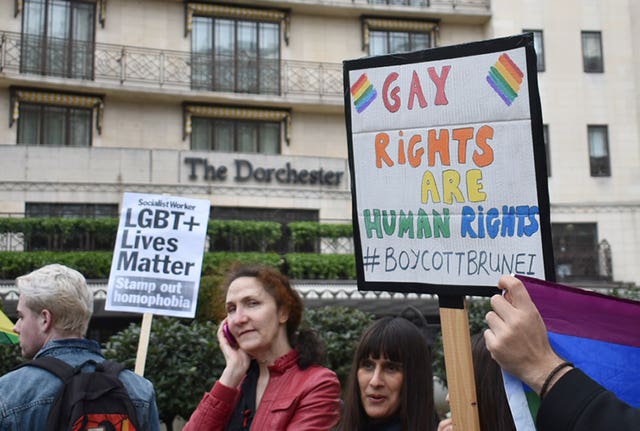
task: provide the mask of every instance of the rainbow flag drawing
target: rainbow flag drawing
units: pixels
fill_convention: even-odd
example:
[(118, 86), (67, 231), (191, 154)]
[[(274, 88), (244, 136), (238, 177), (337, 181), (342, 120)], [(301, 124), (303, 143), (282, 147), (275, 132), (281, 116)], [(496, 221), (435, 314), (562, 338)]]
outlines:
[(351, 86), (350, 91), (353, 97), (354, 104), (357, 111), (359, 113), (363, 112), (377, 97), (377, 93), (375, 89), (364, 72), (355, 83)]
[[(618, 398), (635, 407), (640, 407), (640, 334), (640, 302), (606, 295), (523, 276), (516, 276), (523, 282), (546, 324), (549, 338), (554, 350), (562, 357), (571, 362), (604, 387), (616, 394)], [(520, 381), (503, 372), (506, 393), (515, 423), (518, 431), (535, 430), (535, 419), (540, 402), (540, 398)]]
[(507, 106), (510, 106), (518, 95), (524, 76), (523, 72), (520, 69), (506, 53), (502, 53), (494, 65), (490, 67), (486, 80), (496, 93), (500, 96)]

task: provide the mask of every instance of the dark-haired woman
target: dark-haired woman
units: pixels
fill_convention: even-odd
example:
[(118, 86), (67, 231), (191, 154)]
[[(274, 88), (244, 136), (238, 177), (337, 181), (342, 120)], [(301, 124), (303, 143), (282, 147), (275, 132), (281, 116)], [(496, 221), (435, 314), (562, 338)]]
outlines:
[[(480, 426), (480, 431), (517, 431), (509, 407), (504, 387), (501, 368), (492, 357), (486, 347), (483, 333), (476, 333), (471, 338), (472, 355)], [(440, 422), (438, 431), (450, 431), (454, 430), (452, 418), (448, 418)]]
[[(317, 364), (318, 360), (323, 357), (322, 345), (311, 331), (297, 331), (302, 318), (303, 304), (299, 294), (293, 289), (285, 276), (268, 267), (243, 267), (231, 273), (227, 279), (226, 304), (227, 318), (218, 326), (218, 339), (227, 364), (211, 391), (205, 395), (182, 431), (233, 430), (287, 430), (318, 431), (329, 430), (338, 422), (340, 410), (340, 385), (335, 373)], [(223, 328), (226, 323), (233, 341), (225, 337)]]
[(343, 415), (337, 428), (340, 431), (432, 431), (436, 429), (436, 417), (434, 412), (433, 383), (431, 357), (426, 339), (414, 324), (401, 317), (385, 317), (374, 322), (363, 334), (356, 351), (347, 383)]

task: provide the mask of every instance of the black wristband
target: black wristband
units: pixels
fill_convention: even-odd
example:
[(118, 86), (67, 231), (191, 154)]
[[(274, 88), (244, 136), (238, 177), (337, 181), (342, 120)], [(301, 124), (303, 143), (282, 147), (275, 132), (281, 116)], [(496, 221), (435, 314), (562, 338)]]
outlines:
[(539, 395), (541, 399), (545, 396), (553, 379), (563, 368), (568, 367), (574, 367), (573, 363), (566, 361), (564, 361), (556, 367), (549, 373), (544, 382)]

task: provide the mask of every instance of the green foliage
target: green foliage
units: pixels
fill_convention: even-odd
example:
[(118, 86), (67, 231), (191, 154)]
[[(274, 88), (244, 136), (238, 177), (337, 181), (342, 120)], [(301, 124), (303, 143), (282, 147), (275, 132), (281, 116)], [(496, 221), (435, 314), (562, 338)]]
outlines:
[(280, 269), (282, 265), (282, 257), (276, 253), (248, 253), (210, 252), (204, 254), (202, 269), (202, 274), (214, 274), (219, 272), (220, 268), (226, 269), (235, 264), (264, 264), (275, 268)]
[(87, 223), (87, 230), (94, 233), (96, 242), (103, 244), (114, 244), (116, 238), (119, 220), (115, 218), (99, 218), (97, 219), (89, 220), (85, 219), (85, 223)]
[(43, 266), (52, 263), (58, 263), (63, 264), (79, 271), (88, 279), (93, 279), (108, 278), (110, 270), (112, 256), (112, 252), (102, 251), (62, 252), (41, 251), (39, 252), (0, 252), (0, 279), (14, 279), (19, 276), (23, 275)]
[[(117, 234), (119, 219), (110, 217), (90, 219), (84, 218), (34, 217), (32, 218), (0, 218), (0, 233), (22, 233), (27, 243), (33, 237), (46, 238), (49, 246), (61, 250), (65, 249), (65, 242), (72, 237), (92, 238), (92, 241), (84, 242), (80, 245), (75, 243), (74, 247), (86, 247), (92, 249), (108, 250), (112, 248)], [(240, 220), (209, 220), (207, 230), (212, 246), (216, 250), (239, 251), (237, 250), (268, 251), (282, 238), (283, 226), (280, 222)], [(352, 238), (352, 224), (326, 224), (308, 221), (309, 222), (292, 222), (286, 226), (291, 232), (294, 249), (300, 249), (322, 238), (336, 239), (341, 238)]]
[(356, 274), (355, 257), (351, 254), (324, 254), (302, 253), (290, 253), (285, 256), (288, 268), (288, 276), (294, 279), (356, 279)]
[[(356, 278), (355, 259), (352, 254), (333, 254), (293, 253), (282, 255), (275, 253), (248, 253), (209, 252), (204, 254), (202, 271), (203, 275), (214, 274), (220, 268), (227, 268), (235, 263), (242, 264), (263, 264), (280, 270), (294, 279), (343, 279), (352, 280)], [(49, 263), (60, 263), (73, 268), (84, 274), (87, 279), (109, 279), (112, 257), (112, 252), (102, 251), (62, 252), (38, 251), (40, 252), (0, 252), (0, 279), (14, 279)]]
[[(79, 271), (89, 279), (108, 279), (111, 266), (113, 245), (117, 232), (119, 219), (115, 218), (84, 219), (80, 218), (0, 218), (0, 233), (24, 233), (25, 243), (36, 237), (47, 244), (48, 250), (62, 250), (72, 244), (75, 249), (85, 247), (92, 251), (50, 251), (0, 252), (0, 279), (12, 279), (50, 263), (62, 263)], [(203, 261), (203, 275), (212, 274), (215, 269), (233, 262), (249, 264), (259, 263), (277, 268), (293, 278), (330, 279), (354, 279), (356, 275), (354, 255), (340, 254), (295, 253), (282, 255), (269, 251), (282, 237), (282, 224), (275, 222), (226, 220), (209, 220), (208, 233), (213, 248), (228, 250), (255, 250), (255, 252), (206, 252)], [(314, 250), (316, 242), (323, 238), (333, 240), (352, 237), (353, 231), (351, 224), (326, 224), (315, 222), (293, 222), (286, 225), (290, 229), (294, 250)]]
[[(40, 252), (0, 252), (0, 279), (13, 279), (50, 263), (60, 263), (78, 270), (88, 279), (105, 279), (109, 278), (113, 252), (102, 251), (62, 252), (38, 251)], [(203, 261), (203, 274), (215, 272), (215, 268), (224, 267), (234, 262), (251, 263), (261, 263), (276, 267), (280, 267), (282, 260), (281, 256), (275, 253), (205, 253)]]
[(291, 236), (295, 250), (313, 249), (313, 245), (322, 238), (332, 239), (345, 238), (351, 238), (353, 235), (353, 229), (352, 224), (323, 224), (316, 222), (304, 221), (302, 222), (290, 222), (287, 226), (291, 233)]
[(345, 237), (349, 238), (353, 236), (353, 229), (352, 224), (325, 224), (309, 221), (305, 221), (301, 222), (290, 222), (287, 226), (291, 232), (291, 236), (294, 242), (305, 242), (321, 238), (341, 238)]
[(221, 220), (209, 220), (207, 232), (213, 245), (213, 249), (232, 250), (251, 250), (265, 252), (269, 250), (282, 236), (282, 231), (281, 224), (277, 222), (259, 221)]
[(350, 224), (319, 224), (319, 234), (321, 238), (328, 238), (332, 239), (343, 238), (352, 238), (353, 234), (353, 225), (349, 223)]
[(8, 218), (2, 217), (0, 220), (0, 233), (22, 233), (26, 236), (30, 235), (33, 230), (35, 226), (35, 222), (32, 221), (35, 219), (15, 218)]
[(35, 236), (48, 238), (49, 247), (56, 245), (56, 249), (65, 249), (65, 241), (72, 237), (81, 237), (94, 238), (90, 243), (93, 248), (103, 250), (112, 248), (117, 232), (118, 218), (103, 218), (89, 219), (83, 218), (36, 217), (32, 218), (0, 218), (0, 233), (22, 233), (27, 243)]
[(373, 315), (355, 308), (340, 306), (326, 306), (315, 309), (309, 309), (305, 311), (302, 326), (314, 329), (324, 341), (326, 345), (328, 360), (328, 367), (336, 372), (344, 387), (356, 346), (363, 331), (373, 321)]
[[(218, 347), (216, 335), (217, 327), (215, 323), (193, 321), (188, 324), (179, 319), (163, 317), (154, 317), (151, 331), (144, 375), (154, 384), (161, 419), (169, 428), (176, 417), (188, 418), (199, 402), (205, 392), (209, 390), (224, 368), (224, 358)], [(129, 369), (134, 369), (141, 326), (132, 323), (129, 328), (111, 337), (104, 348), (105, 357), (124, 362)]]
[(294, 243), (306, 243), (315, 239), (319, 237), (319, 224), (315, 222), (305, 221), (300, 222), (292, 222), (287, 225), (291, 233), (291, 237)]
[(617, 297), (635, 300), (637, 301), (640, 300), (640, 287), (633, 285), (623, 288), (616, 288), (611, 291), (611, 295)]

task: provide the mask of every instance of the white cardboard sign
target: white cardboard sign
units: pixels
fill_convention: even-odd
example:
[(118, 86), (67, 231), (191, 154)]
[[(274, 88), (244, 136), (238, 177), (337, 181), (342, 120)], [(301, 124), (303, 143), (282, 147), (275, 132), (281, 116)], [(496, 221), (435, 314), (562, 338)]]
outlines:
[(345, 62), (345, 96), (353, 202), (353, 215), (359, 285), (362, 290), (391, 290), (454, 294), (485, 294), (493, 292), (500, 274), (514, 273), (543, 278), (552, 268), (545, 153), (532, 38), (528, 34), (515, 37), (411, 53), (367, 58)]
[(147, 313), (179, 317), (194, 317), (196, 308), (210, 205), (208, 200), (150, 194), (124, 193), (120, 220), (111, 268), (105, 310)]

